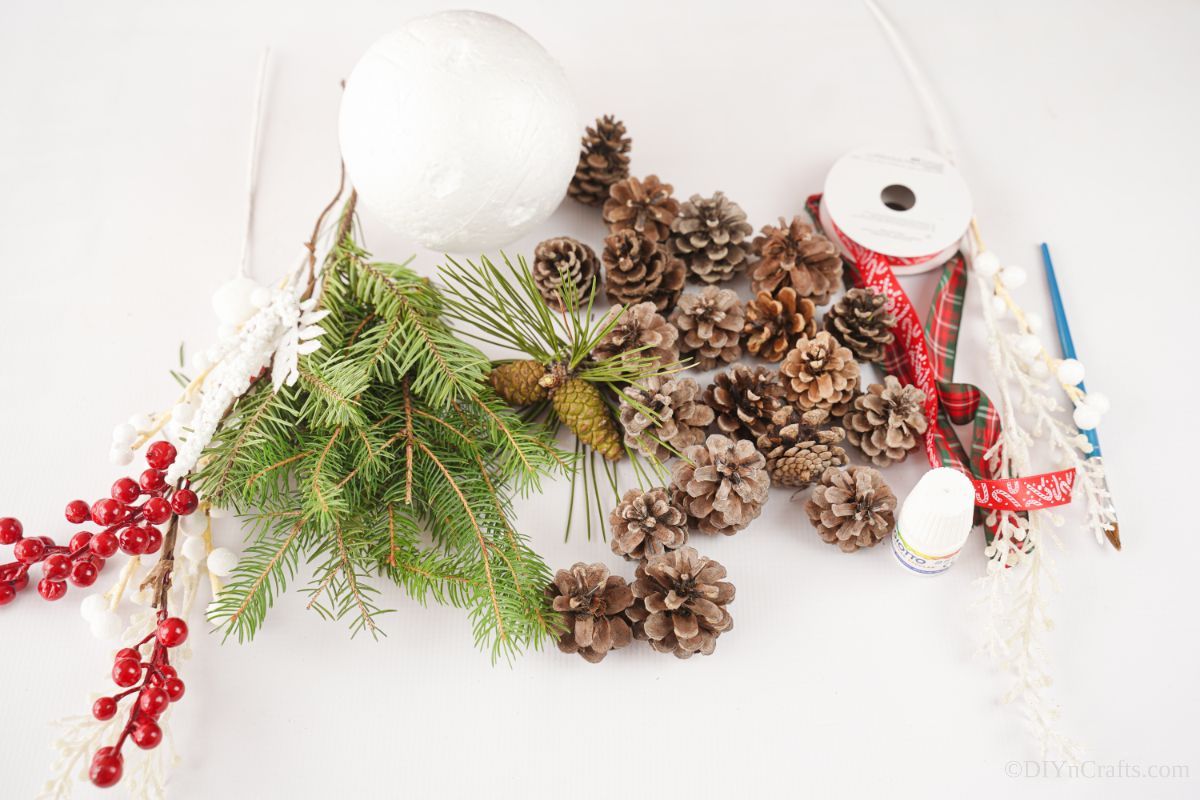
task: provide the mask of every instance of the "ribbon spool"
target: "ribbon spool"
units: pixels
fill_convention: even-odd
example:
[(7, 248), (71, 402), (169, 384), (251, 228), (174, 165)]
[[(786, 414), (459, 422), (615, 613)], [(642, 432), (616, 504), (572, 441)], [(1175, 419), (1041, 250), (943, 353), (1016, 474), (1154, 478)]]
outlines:
[[(987, 397), (974, 386), (953, 383), (952, 376), (966, 275), (963, 259), (955, 255), (971, 221), (971, 203), (966, 184), (951, 163), (934, 153), (918, 148), (865, 148), (841, 157), (831, 170), (815, 213), (824, 232), (853, 265), (858, 283), (888, 297), (887, 307), (896, 318), (895, 341), (884, 356), (886, 369), (926, 394), (923, 408), (928, 424), (924, 444), (931, 467), (949, 466), (972, 478), (977, 507), (1018, 511), (1070, 503), (1074, 469), (1019, 478), (994, 479), (986, 456), (1000, 440), (1000, 419)], [(926, 326), (896, 276), (921, 273), (945, 265)], [(952, 425), (973, 423), (972, 457), (968, 457)]]

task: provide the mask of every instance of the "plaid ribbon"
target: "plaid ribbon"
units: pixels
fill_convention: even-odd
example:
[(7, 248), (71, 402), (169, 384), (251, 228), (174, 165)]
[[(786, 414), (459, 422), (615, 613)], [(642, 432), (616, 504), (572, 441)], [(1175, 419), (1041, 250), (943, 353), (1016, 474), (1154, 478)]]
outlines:
[[(1001, 430), (999, 415), (986, 395), (974, 385), (952, 381), (967, 281), (966, 262), (961, 252), (955, 252), (944, 264), (925, 325), (893, 272), (892, 266), (927, 263), (937, 256), (914, 258), (888, 257), (860, 246), (844, 235), (831, 220), (824, 220), (850, 256), (849, 269), (856, 286), (871, 288), (889, 297), (888, 308), (896, 316), (895, 339), (886, 349), (882, 367), (905, 382), (919, 387), (925, 394), (925, 415), (929, 423), (925, 437), (925, 448), (930, 465), (952, 467), (971, 477), (976, 490), (976, 505), (983, 508), (1018, 511), (1069, 504), (1076, 472), (1072, 469), (1013, 479), (996, 479), (986, 455), (997, 443)], [(971, 447), (968, 454), (954, 431), (954, 425), (971, 425)], [(821, 226), (820, 195), (812, 195), (805, 205), (811, 217)]]

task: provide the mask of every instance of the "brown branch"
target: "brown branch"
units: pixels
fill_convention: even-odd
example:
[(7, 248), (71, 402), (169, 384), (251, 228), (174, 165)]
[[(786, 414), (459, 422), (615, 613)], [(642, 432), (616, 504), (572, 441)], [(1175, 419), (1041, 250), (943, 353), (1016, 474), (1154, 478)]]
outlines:
[(164, 535), (162, 546), (162, 554), (158, 561), (139, 586), (139, 590), (151, 586), (155, 586), (155, 596), (152, 604), (154, 608), (163, 609), (167, 608), (168, 593), (172, 583), (172, 577), (174, 565), (174, 551), (177, 538), (178, 524), (178, 515), (172, 515), (171, 520)]
[(321, 505), (323, 510), (328, 513), (329, 509), (319, 485), (319, 477), (322, 466), (332, 447), (342, 431), (342, 427), (338, 426), (335, 430), (321, 453), (313, 470), (312, 483), (313, 491)]
[(279, 461), (257, 472), (248, 479), (247, 484), (247, 488), (252, 487), (257, 480), (274, 470), (312, 454), (312, 451), (305, 451)]
[(388, 502), (387, 506), (389, 537), (389, 565), (396, 568), (395, 522), (394, 517), (394, 505)]
[(377, 632), (377, 628), (362, 598), (352, 564), (350, 563), (348, 554), (345, 545), (340, 524), (335, 527), (335, 532), (341, 564), (341, 571), (346, 578), (348, 587), (352, 594), (356, 605), (365, 625), (373, 635)]
[(403, 383), (403, 390), (406, 416), (405, 425), (406, 444), (405, 449), (406, 464), (405, 477), (405, 501), (407, 505), (412, 506), (413, 470), (414, 454), (413, 450), (414, 436), (412, 422), (413, 413), (408, 378), (406, 377)]

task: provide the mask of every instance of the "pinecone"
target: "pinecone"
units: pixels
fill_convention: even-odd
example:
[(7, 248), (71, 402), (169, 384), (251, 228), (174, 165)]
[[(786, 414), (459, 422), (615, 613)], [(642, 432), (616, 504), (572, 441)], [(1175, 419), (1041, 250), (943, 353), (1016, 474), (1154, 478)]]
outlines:
[(659, 311), (665, 312), (673, 308), (683, 288), (686, 270), (682, 262), (667, 250), (632, 230), (621, 230), (606, 238), (602, 258), (607, 271), (606, 294), (611, 303), (626, 304), (651, 301)]
[(636, 602), (626, 610), (626, 617), (633, 622), (634, 636), (647, 640), (656, 651), (673, 654), (679, 658), (688, 658), (697, 653), (711, 655), (720, 634), (733, 628), (733, 620), (726, 607), (735, 597), (735, 586), (723, 580), (727, 573), (720, 563), (702, 556), (692, 547), (685, 547), (649, 559), (638, 565), (632, 589)]
[(779, 227), (766, 225), (752, 243), (754, 252), (760, 259), (751, 270), (752, 285), (755, 292), (765, 291), (772, 292), (781, 285), (791, 285), (800, 297), (808, 298), (816, 305), (824, 305), (842, 284), (842, 262), (834, 244), (795, 216), (790, 224), (780, 217)]
[(565, 653), (578, 653), (591, 664), (601, 661), (609, 651), (626, 646), (632, 642), (632, 630), (623, 614), (635, 602), (631, 588), (622, 577), (609, 574), (608, 568), (600, 563), (591, 564), (577, 563), (569, 570), (559, 570), (544, 592), (553, 609), (561, 614), (566, 628), (559, 638), (558, 648)]
[(617, 306), (611, 308), (599, 325), (601, 329), (608, 325), (613, 317), (620, 317), (613, 327), (594, 346), (591, 356), (594, 360), (601, 361), (618, 356), (625, 358), (656, 359), (660, 366), (667, 367), (678, 362), (679, 356), (677, 344), (678, 332), (655, 308), (654, 303), (644, 302), (627, 307)]
[(918, 436), (925, 434), (927, 423), (923, 408), (925, 400), (925, 393), (914, 385), (902, 385), (895, 376), (885, 376), (884, 384), (873, 384), (854, 399), (852, 407), (843, 420), (850, 442), (861, 449), (877, 466), (884, 467), (905, 459), (910, 451), (918, 447)]
[(489, 375), (489, 383), (498, 395), (509, 404), (519, 406), (529, 405), (548, 399), (549, 395), (546, 389), (539, 382), (547, 373), (546, 368), (539, 362), (532, 360), (517, 360), (496, 365)]
[(625, 433), (624, 441), (626, 445), (660, 461), (664, 461), (687, 448), (705, 440), (705, 429), (714, 421), (713, 411), (700, 400), (700, 388), (693, 379), (656, 375), (626, 389), (620, 402), (619, 418)]
[[(621, 437), (609, 409), (596, 385), (577, 377), (567, 377), (550, 390), (553, 407), (559, 418), (580, 440), (610, 460), (618, 460), (622, 454)], [(554, 378), (553, 373), (549, 373), (541, 380), (544, 386), (548, 378)]]
[(671, 320), (680, 333), (680, 350), (682, 356), (690, 356), (694, 362), (692, 366), (699, 370), (709, 370), (723, 363), (732, 363), (741, 357), (740, 340), (744, 323), (744, 311), (736, 293), (731, 290), (708, 286), (697, 292), (687, 292), (681, 296)]
[(746, 308), (746, 322), (744, 328), (747, 350), (752, 354), (772, 362), (779, 362), (801, 337), (812, 337), (816, 331), (816, 318), (814, 303), (806, 298), (800, 298), (790, 286), (779, 287), (773, 294), (763, 291), (759, 292), (754, 300), (748, 302)]
[(802, 410), (825, 407), (835, 416), (841, 416), (847, 411), (859, 385), (860, 369), (849, 349), (842, 346), (826, 331), (818, 331), (813, 338), (801, 338), (786, 356), (780, 367), (788, 398)]
[(703, 400), (716, 413), (716, 424), (721, 431), (730, 436), (752, 439), (767, 433), (777, 412), (784, 407), (785, 390), (778, 371), (761, 365), (751, 365), (737, 364), (727, 371), (716, 374), (711, 385), (704, 391)]
[(885, 309), (887, 299), (886, 295), (864, 288), (852, 288), (836, 303), (829, 309), (824, 318), (824, 327), (856, 355), (858, 359), (865, 362), (881, 362), (887, 347), (894, 339), (893, 328), (897, 319)]
[(616, 182), (610, 188), (608, 199), (604, 202), (602, 216), (611, 233), (630, 230), (643, 235), (648, 241), (666, 243), (670, 233), (670, 228), (680, 209), (680, 204), (672, 195), (673, 188), (672, 184), (662, 183), (656, 175), (651, 175), (643, 180), (631, 177)]
[(807, 514), (823, 540), (829, 543), (837, 543), (843, 552), (853, 552), (860, 548), (873, 546), (890, 534), (895, 524), (896, 497), (876, 469), (869, 467), (850, 467), (846, 469), (829, 468), (825, 471), (805, 507)]
[(657, 487), (644, 491), (635, 488), (628, 490), (610, 516), (610, 524), (612, 531), (611, 547), (614, 553), (630, 560), (638, 560), (661, 555), (668, 550), (676, 550), (687, 543), (686, 514), (666, 488)]
[(564, 311), (564, 297), (561, 289), (565, 275), (574, 288), (574, 303), (576, 307), (585, 307), (595, 294), (600, 282), (600, 260), (590, 246), (569, 237), (558, 237), (543, 241), (535, 248), (532, 276), (537, 289), (548, 306), (557, 311)]
[(829, 467), (844, 466), (847, 462), (846, 452), (837, 444), (845, 438), (846, 432), (840, 427), (824, 427), (829, 420), (829, 412), (824, 409), (812, 409), (800, 415), (790, 406), (777, 413), (773, 427), (757, 439), (757, 446), (766, 457), (766, 467), (772, 478), (774, 485), (799, 489), (809, 485)]
[(582, 139), (580, 157), (572, 180), (568, 188), (568, 194), (580, 202), (592, 206), (599, 206), (608, 198), (610, 187), (617, 182), (629, 176), (631, 140), (627, 135), (624, 123), (609, 114), (597, 119), (594, 127), (588, 127)]
[(765, 469), (765, 459), (750, 440), (735, 441), (723, 435), (715, 434), (708, 437), (705, 443), (687, 448), (673, 470), (672, 483), (691, 522), (703, 533), (732, 535), (743, 529), (760, 514), (768, 495), (770, 479)]
[(717, 192), (710, 198), (704, 198), (697, 194), (681, 205), (678, 214), (671, 225), (671, 242), (675, 251), (685, 263), (692, 278), (705, 283), (713, 284), (729, 280), (744, 268), (749, 248), (748, 238), (754, 230), (746, 220), (746, 215), (739, 205), (727, 199), (723, 192)]

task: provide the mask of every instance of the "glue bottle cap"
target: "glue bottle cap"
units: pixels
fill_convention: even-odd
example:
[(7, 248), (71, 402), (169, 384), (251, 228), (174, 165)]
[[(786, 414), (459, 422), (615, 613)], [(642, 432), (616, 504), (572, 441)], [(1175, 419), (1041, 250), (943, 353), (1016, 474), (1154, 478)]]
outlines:
[(974, 524), (974, 484), (962, 473), (952, 468), (940, 467), (931, 470), (922, 477), (904, 502), (899, 515), (898, 526), (906, 544), (913, 550), (927, 556), (942, 557), (955, 553), (964, 545)]

